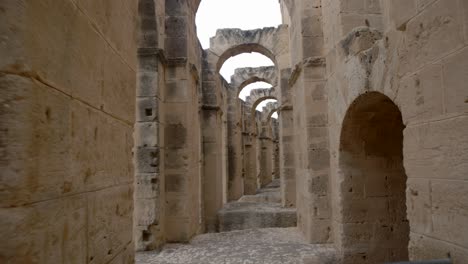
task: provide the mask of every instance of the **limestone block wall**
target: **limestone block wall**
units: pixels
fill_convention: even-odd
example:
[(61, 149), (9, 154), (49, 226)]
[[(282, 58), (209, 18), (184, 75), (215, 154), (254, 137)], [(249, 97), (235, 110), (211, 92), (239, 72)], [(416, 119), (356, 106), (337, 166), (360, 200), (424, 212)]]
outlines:
[[(409, 230), (393, 243), (408, 243), (408, 254), (410, 259), (453, 258), (455, 263), (463, 263), (467, 260), (465, 228), (459, 223), (466, 222), (466, 206), (450, 199), (455, 196), (458, 202), (466, 191), (463, 175), (466, 170), (465, 137), (466, 111), (466, 85), (462, 84), (466, 77), (466, 1), (382, 1), (380, 10), (365, 1), (345, 2), (331, 1), (324, 5), (324, 32), (327, 45), (327, 83), (331, 165), (332, 171), (330, 180), (331, 203), (333, 211), (333, 231), (335, 244), (341, 250), (344, 263), (375, 263), (377, 257), (389, 260), (405, 257), (394, 251), (390, 251), (391, 245), (375, 254), (363, 243), (351, 240), (361, 238), (375, 242), (382, 233), (395, 240), (398, 233), (406, 228), (397, 225), (409, 222)], [(344, 124), (353, 106), (363, 104), (367, 113), (374, 113), (371, 93), (375, 93), (398, 107), (403, 125), (401, 144), (402, 158), (393, 158), (387, 153), (383, 156), (387, 165), (379, 168), (397, 168), (395, 161), (403, 162), (406, 179), (404, 188), (406, 193), (397, 195), (399, 209), (403, 214), (395, 213), (395, 207), (385, 207), (377, 215), (387, 221), (386, 214), (391, 213), (395, 222), (384, 227), (376, 225), (371, 233), (356, 227), (354, 221), (371, 222), (376, 203), (370, 208), (360, 202), (361, 215), (347, 207), (350, 193), (368, 199), (373, 196), (371, 190), (377, 191), (384, 182), (378, 178), (382, 171), (372, 171), (372, 176), (363, 177), (374, 182), (362, 185), (373, 187), (361, 193), (349, 184), (350, 171), (356, 177), (367, 164), (358, 159), (348, 163), (357, 156), (344, 151), (343, 144), (349, 135)], [(374, 138), (367, 136), (366, 141), (376, 140), (389, 141), (382, 133), (377, 133)], [(356, 24), (353, 30), (348, 21), (350, 12)], [(395, 180), (396, 176), (388, 171), (386, 181)], [(366, 150), (368, 162), (373, 159), (372, 150)], [(381, 190), (389, 192), (393, 183)], [(380, 119), (376, 114), (373, 120), (376, 124)], [(382, 230), (392, 226), (392, 232)], [(357, 166), (350, 170), (349, 164)], [(387, 194), (382, 197), (393, 197)]]
[(133, 128), (135, 117), (135, 91), (137, 63), (137, 1), (13, 1), (7, 0), (0, 3), (0, 30), (3, 39), (0, 49), (1, 138), (2, 144), (1, 172), (1, 234), (5, 242), (0, 247), (1, 263), (130, 263), (133, 259), (133, 168), (132, 164)]
[(406, 127), (404, 131), (404, 165), (408, 176), (407, 189), (407, 199), (408, 217), (410, 224), (410, 235), (409, 254), (412, 259), (444, 257), (450, 255), (456, 263), (468, 262), (468, 231), (463, 224), (468, 220), (467, 215), (466, 196), (468, 185), (466, 176), (467, 166), (467, 143), (468, 137), (465, 132), (468, 122), (467, 114), (468, 110), (467, 98), (468, 92), (466, 84), (468, 73), (468, 3), (464, 1), (453, 1), (410, 1), (405, 4), (407, 8), (393, 4), (386, 6), (389, 19), (392, 23), (387, 30), (390, 39), (395, 28), (401, 30), (401, 41), (398, 46), (398, 54), (399, 66), (396, 74), (402, 78), (398, 80), (398, 92), (394, 99), (400, 107)]

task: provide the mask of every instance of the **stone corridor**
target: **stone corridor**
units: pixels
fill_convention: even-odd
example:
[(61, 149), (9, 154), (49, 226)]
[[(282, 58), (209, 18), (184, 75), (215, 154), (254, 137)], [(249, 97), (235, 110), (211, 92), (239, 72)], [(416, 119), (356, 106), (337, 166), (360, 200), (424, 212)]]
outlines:
[[(218, 28), (205, 48), (198, 39), (196, 19), (204, 18), (217, 25), (225, 16), (214, 12), (202, 12), (204, 0), (0, 0), (0, 237), (0, 264), (24, 264), (204, 264), (287, 263), (310, 264), (375, 264), (438, 260), (454, 264), (468, 264), (468, 51), (468, 0), (271, 0), (277, 6), (278, 24), (256, 29)], [(270, 62), (261, 66), (250, 64), (234, 69), (231, 77), (220, 73), (232, 58), (252, 52)], [(259, 9), (259, 18), (274, 13)]]

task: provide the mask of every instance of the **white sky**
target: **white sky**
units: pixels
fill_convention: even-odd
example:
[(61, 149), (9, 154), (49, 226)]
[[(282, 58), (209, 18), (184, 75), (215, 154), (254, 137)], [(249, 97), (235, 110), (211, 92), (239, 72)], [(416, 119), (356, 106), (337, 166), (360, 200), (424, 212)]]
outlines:
[[(198, 36), (204, 49), (209, 48), (209, 39), (215, 35), (217, 29), (226, 28), (239, 28), (244, 30), (261, 28), (266, 27), (276, 27), (282, 23), (280, 7), (278, 0), (202, 0), (198, 10), (196, 19)], [(272, 66), (273, 62), (268, 58), (258, 53), (242, 54), (229, 59), (223, 66), (220, 72), (223, 77), (229, 82), (236, 68), (268, 66)], [(255, 83), (244, 88), (239, 97), (244, 100), (251, 90), (257, 88), (269, 88), (272, 86), (265, 83)]]

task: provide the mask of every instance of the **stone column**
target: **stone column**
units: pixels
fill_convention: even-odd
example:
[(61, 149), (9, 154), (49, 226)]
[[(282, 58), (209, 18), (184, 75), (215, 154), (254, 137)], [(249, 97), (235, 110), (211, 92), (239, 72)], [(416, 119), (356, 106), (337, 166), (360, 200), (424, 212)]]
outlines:
[(165, 74), (165, 89), (164, 94), (165, 106), (164, 127), (165, 161), (166, 221), (165, 231), (168, 242), (188, 242), (192, 236), (202, 231), (202, 212), (203, 204), (201, 196), (201, 145), (199, 103), (199, 82), (196, 67), (191, 62), (196, 63), (196, 55), (190, 46), (194, 39), (188, 25), (194, 14), (194, 10), (188, 1), (178, 1), (166, 0), (166, 28), (171, 30), (166, 31), (165, 48), (167, 55), (168, 64)]
[(228, 86), (227, 93), (228, 97), (227, 100), (228, 104), (227, 109), (227, 120), (228, 150), (227, 167), (228, 165), (228, 201), (234, 201), (239, 199), (243, 195), (244, 187), (243, 189), (242, 168), (242, 133), (240, 125), (240, 117), (239, 100), (237, 92), (239, 92), (234, 87)]

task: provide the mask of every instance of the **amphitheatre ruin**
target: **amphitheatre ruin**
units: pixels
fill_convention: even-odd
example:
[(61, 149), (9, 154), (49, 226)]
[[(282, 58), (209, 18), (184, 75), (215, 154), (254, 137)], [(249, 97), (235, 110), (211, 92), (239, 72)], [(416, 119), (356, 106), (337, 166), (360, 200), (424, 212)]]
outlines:
[[(202, 0), (0, 0), (0, 263), (179, 264), (298, 264), (468, 263), (468, 0), (270, 0), (280, 4), (282, 25), (249, 30), (230, 28), (218, 30), (206, 49), (200, 45), (195, 20)], [(239, 68), (227, 79), (220, 75), (221, 68), (230, 58), (247, 53), (259, 53), (273, 61), (271, 66)], [(257, 82), (268, 83), (269, 87), (253, 89), (244, 100), (238, 97), (247, 86)]]

